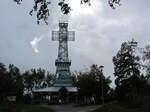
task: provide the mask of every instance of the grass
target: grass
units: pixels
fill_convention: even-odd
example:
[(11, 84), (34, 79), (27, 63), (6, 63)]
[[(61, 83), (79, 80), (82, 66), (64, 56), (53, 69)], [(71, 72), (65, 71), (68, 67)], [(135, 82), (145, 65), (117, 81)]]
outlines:
[(145, 103), (138, 106), (128, 105), (130, 104), (120, 103), (122, 104), (115, 102), (106, 104), (103, 106), (91, 112), (150, 112), (150, 102), (145, 102)]
[(91, 112), (150, 112), (150, 103), (146, 103), (142, 105), (135, 107), (128, 105), (130, 104), (121, 103), (123, 104), (117, 103), (116, 102), (114, 103), (115, 102), (106, 104), (103, 106)]
[(0, 112), (53, 112), (50, 108), (46, 107), (43, 107), (39, 105), (25, 104), (10, 104), (8, 105), (0, 105)]
[(124, 107), (123, 107), (120, 105), (112, 103), (108, 104), (107, 104), (102, 107), (99, 108), (91, 112), (131, 112), (128, 110)]

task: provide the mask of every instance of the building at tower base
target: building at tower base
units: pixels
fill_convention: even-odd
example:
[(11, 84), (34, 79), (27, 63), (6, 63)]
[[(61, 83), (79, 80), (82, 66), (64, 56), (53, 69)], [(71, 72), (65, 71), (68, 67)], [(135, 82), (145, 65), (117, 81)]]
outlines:
[(49, 87), (42, 89), (36, 89), (33, 91), (34, 95), (38, 97), (42, 97), (43, 99), (47, 99), (46, 97), (48, 97), (48, 101), (50, 103), (62, 103), (75, 102), (77, 98), (77, 86), (76, 88), (73, 84), (73, 81), (71, 79), (71, 75), (70, 71), (71, 61), (69, 60), (68, 53), (68, 41), (74, 41), (75, 39), (75, 32), (73, 31), (68, 31), (68, 23), (59, 23), (59, 31), (52, 31), (52, 40), (55, 41), (59, 41), (58, 54), (58, 56), (55, 62), (56, 70), (56, 75), (57, 77), (51, 87)]

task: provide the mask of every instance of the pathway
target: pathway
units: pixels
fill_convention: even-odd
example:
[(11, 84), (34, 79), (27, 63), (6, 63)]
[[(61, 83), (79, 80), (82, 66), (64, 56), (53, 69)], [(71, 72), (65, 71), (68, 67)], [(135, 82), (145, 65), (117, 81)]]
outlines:
[(85, 106), (78, 106), (74, 104), (67, 104), (63, 105), (42, 105), (50, 108), (53, 110), (55, 111), (53, 112), (89, 112), (96, 109), (97, 108), (101, 106), (99, 105)]

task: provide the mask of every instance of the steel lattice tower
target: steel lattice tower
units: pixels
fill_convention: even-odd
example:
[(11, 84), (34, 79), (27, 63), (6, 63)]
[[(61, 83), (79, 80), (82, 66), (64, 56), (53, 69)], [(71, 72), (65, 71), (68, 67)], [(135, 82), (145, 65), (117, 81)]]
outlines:
[(56, 70), (56, 75), (58, 76), (53, 86), (72, 86), (72, 80), (70, 78), (70, 71), (71, 61), (69, 60), (68, 53), (68, 41), (74, 41), (75, 39), (75, 32), (73, 31), (68, 31), (68, 23), (59, 23), (59, 31), (52, 31), (52, 40), (55, 41), (59, 41), (58, 54), (58, 56), (55, 62)]

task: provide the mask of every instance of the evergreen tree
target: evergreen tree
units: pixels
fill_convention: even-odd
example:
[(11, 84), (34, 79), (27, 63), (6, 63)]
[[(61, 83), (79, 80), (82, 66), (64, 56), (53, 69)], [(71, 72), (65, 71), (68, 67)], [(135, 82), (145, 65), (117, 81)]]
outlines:
[(121, 48), (118, 52), (117, 55), (113, 57), (114, 69), (114, 74), (116, 78), (115, 82), (117, 86), (120, 86), (122, 83), (122, 81), (127, 79), (134, 75), (140, 75), (140, 71), (139, 68), (140, 70), (139, 57), (137, 56), (135, 56), (134, 52), (134, 48), (137, 47), (137, 42), (132, 41), (130, 42), (126, 42), (122, 43)]
[(140, 78), (140, 70), (139, 57), (135, 55), (135, 53), (134, 51), (137, 46), (137, 42), (136, 42), (133, 40), (129, 42), (126, 42), (122, 43), (121, 48), (118, 52), (116, 56), (113, 57), (114, 69), (114, 76), (116, 77), (115, 81), (116, 87), (116, 94), (118, 99), (122, 100), (135, 99), (138, 93), (138, 86)]
[(145, 49), (144, 47), (142, 54), (143, 52), (143, 57), (142, 57), (145, 63), (144, 67), (146, 70), (146, 78), (149, 84), (150, 84), (150, 45), (146, 45)]

